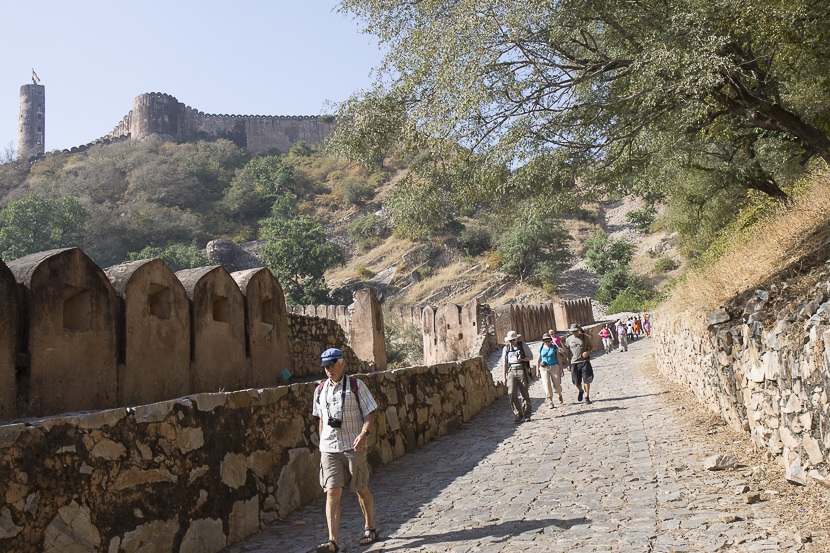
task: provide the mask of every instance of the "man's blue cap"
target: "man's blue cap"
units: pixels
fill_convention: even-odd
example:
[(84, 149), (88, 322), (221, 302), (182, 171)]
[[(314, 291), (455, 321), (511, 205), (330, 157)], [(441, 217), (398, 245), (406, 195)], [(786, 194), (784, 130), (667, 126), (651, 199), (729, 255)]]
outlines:
[(343, 358), (343, 353), (340, 349), (334, 348), (329, 348), (321, 354), (322, 362), (320, 367), (326, 367), (334, 364), (338, 360)]

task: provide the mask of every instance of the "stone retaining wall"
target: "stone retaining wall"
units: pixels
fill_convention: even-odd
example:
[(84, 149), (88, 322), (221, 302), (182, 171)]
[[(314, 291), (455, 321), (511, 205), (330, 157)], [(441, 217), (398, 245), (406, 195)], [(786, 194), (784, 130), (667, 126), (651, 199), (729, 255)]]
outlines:
[[(311, 401), (316, 382), (277, 387), (195, 395), (145, 406), (72, 414), (0, 427), (0, 551), (26, 553), (79, 551), (213, 553), (256, 532), (322, 494), (318, 482), (317, 420), (311, 416)], [(360, 375), (377, 401), (376, 423), (371, 430), (368, 458), (373, 470), (458, 427), (504, 392), (494, 384), (482, 357), (459, 362), (378, 372)]]
[(653, 327), (658, 369), (669, 378), (689, 388), (706, 407), (718, 413), (733, 429), (748, 431), (757, 445), (768, 450), (786, 470), (786, 477), (793, 482), (804, 483), (807, 475), (830, 487), (830, 480), (826, 480), (830, 450), (830, 407), (827, 400), (830, 387), (830, 302), (824, 303), (830, 290), (819, 291), (816, 296), (800, 305), (786, 302), (787, 307), (777, 313), (768, 312), (769, 291), (759, 290), (752, 297), (729, 309), (717, 309), (705, 317), (688, 313), (658, 317)]

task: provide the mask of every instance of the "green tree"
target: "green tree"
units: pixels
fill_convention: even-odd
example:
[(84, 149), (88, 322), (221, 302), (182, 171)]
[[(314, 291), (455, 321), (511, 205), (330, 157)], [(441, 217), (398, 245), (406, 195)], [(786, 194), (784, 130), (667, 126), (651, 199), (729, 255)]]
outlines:
[(503, 256), (503, 261), (500, 267), (502, 271), (517, 275), (522, 282), (529, 279), (542, 283), (554, 283), (570, 258), (567, 248), (567, 243), (570, 238), (567, 232), (559, 226), (543, 219), (530, 218), (517, 220), (507, 231), (498, 246), (498, 250)]
[(626, 266), (632, 259), (635, 246), (622, 238), (614, 240), (606, 233), (602, 230), (598, 230), (593, 238), (587, 239), (584, 243), (586, 250), (584, 255), (587, 265), (597, 273), (602, 276), (621, 266)]
[(631, 274), (630, 267), (626, 264), (622, 265), (617, 265), (601, 276), (598, 289), (594, 296), (595, 299), (601, 303), (608, 305), (616, 299), (621, 293), (632, 285), (638, 283), (637, 278)]
[(222, 202), (227, 210), (240, 220), (266, 215), (274, 202), (288, 194), (293, 194), (295, 187), (294, 167), (281, 162), (279, 157), (275, 156), (256, 157), (249, 161), (245, 167), (236, 174), (230, 186), (225, 192)]
[(480, 226), (471, 226), (463, 229), (456, 239), (456, 247), (468, 256), (475, 257), (490, 249), (492, 244), (492, 238), (489, 230)]
[(271, 208), (273, 218), (281, 220), (286, 220), (294, 218), (298, 215), (298, 205), (297, 196), (290, 192), (285, 192), (285, 193), (276, 197)]
[[(360, 163), (377, 159), (396, 143), (432, 162), (418, 169), (429, 178), (475, 156), (478, 179), (443, 180), (435, 193), (484, 187), (495, 197), (505, 190), (536, 192), (554, 182), (573, 194), (591, 195), (618, 184), (621, 176), (663, 164), (661, 144), (685, 143), (699, 152), (692, 157), (709, 170), (724, 168), (740, 178), (739, 184), (779, 198), (786, 197), (770, 166), (759, 160), (764, 150), (773, 150), (803, 162), (817, 156), (830, 163), (830, 26), (830, 4), (811, 0), (648, 0), (637, 2), (534, 1), (342, 0), (339, 10), (357, 16), (388, 52), (374, 89), (357, 94), (339, 106), (338, 123), (329, 148)], [(487, 172), (513, 166), (507, 188)], [(459, 155), (458, 144), (469, 150), (469, 155)]]
[(289, 153), (299, 157), (311, 157), (313, 150), (309, 147), (305, 141), (300, 141), (292, 145), (289, 149)]
[(52, 249), (80, 245), (85, 225), (89, 217), (89, 213), (78, 199), (67, 195), (59, 198), (48, 198), (35, 194), (31, 194), (23, 199), (13, 202), (0, 212), (0, 253), (4, 261), (10, 261), (32, 253)]
[(288, 302), (292, 304), (317, 304), (332, 303), (323, 275), (327, 267), (343, 261), (343, 252), (335, 245), (327, 241), (319, 219), (307, 216), (300, 216), (294, 219), (283, 219), (273, 218), (262, 221), (263, 234), (270, 239), (262, 249), (263, 259), (282, 286)]
[(174, 272), (189, 268), (202, 267), (209, 265), (210, 261), (205, 253), (194, 245), (173, 244), (165, 247), (147, 247), (138, 252), (132, 252), (128, 254), (128, 258), (133, 261), (138, 260), (159, 258)]

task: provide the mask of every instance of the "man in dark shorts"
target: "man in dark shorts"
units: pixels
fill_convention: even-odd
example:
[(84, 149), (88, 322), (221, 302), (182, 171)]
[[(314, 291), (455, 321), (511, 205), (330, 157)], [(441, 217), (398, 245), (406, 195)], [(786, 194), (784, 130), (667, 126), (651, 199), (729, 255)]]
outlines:
[(593, 349), (590, 339), (583, 331), (582, 327), (576, 324), (572, 324), (569, 329), (570, 334), (565, 341), (565, 345), (570, 351), (570, 363), (569, 370), (571, 373), (572, 381), (579, 391), (577, 402), (581, 402), (584, 398), (586, 404), (592, 404), (589, 396), (590, 388), (594, 376), (592, 366), (590, 362), (590, 354)]

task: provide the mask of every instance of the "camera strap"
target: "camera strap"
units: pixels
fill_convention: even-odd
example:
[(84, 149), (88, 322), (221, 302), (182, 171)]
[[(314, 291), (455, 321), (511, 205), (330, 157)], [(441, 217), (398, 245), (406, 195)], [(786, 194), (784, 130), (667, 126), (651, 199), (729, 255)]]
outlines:
[[(340, 420), (343, 421), (343, 417), (345, 412), (345, 405), (346, 387), (348, 382), (349, 388), (351, 388), (350, 384), (350, 380), (348, 376), (344, 372), (343, 378), (341, 381), (341, 416)], [(326, 409), (329, 419), (333, 418), (332, 417), (330, 411), (328, 399), (326, 397), (325, 401), (326, 405)]]

